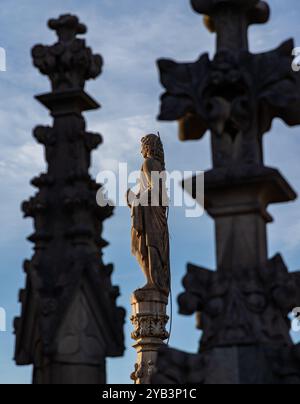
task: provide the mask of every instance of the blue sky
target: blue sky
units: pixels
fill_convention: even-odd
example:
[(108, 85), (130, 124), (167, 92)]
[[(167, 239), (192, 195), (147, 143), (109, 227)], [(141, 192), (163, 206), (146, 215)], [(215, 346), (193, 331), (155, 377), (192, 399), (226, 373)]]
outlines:
[[(168, 170), (205, 170), (211, 166), (208, 134), (201, 142), (179, 143), (176, 124), (158, 123), (156, 119), (159, 107), (159, 96), (162, 91), (158, 78), (155, 60), (161, 57), (168, 57), (183, 61), (194, 61), (201, 53), (208, 52), (212, 55), (214, 51), (214, 37), (204, 29), (201, 17), (193, 12), (187, 0), (84, 0), (46, 0), (1, 0), (0, 31), (0, 46), (7, 50), (7, 72), (0, 74), (1, 99), (0, 104), (0, 165), (1, 191), (0, 208), (1, 220), (0, 243), (0, 306), (7, 310), (8, 333), (0, 333), (0, 383), (29, 383), (31, 379), (31, 367), (20, 368), (15, 366), (13, 360), (14, 341), (11, 323), (20, 310), (17, 300), (18, 290), (25, 285), (21, 262), (32, 254), (30, 245), (26, 240), (32, 229), (31, 220), (22, 220), (19, 203), (35, 192), (29, 184), (31, 178), (45, 169), (42, 149), (32, 138), (32, 130), (37, 124), (51, 124), (48, 114), (33, 98), (35, 94), (46, 92), (50, 89), (47, 78), (41, 76), (31, 64), (30, 48), (36, 43), (53, 44), (55, 36), (46, 26), (47, 19), (67, 12), (76, 13), (88, 27), (87, 41), (94, 51), (101, 53), (105, 60), (104, 73), (100, 78), (88, 84), (87, 91), (104, 106), (101, 110), (86, 114), (89, 129), (103, 134), (105, 142), (94, 154), (92, 171), (95, 176), (103, 168), (115, 169), (117, 162), (127, 162), (131, 170), (140, 168), (139, 139), (143, 134), (159, 130), (164, 140)], [(183, 209), (175, 208), (170, 211), (170, 222), (174, 311), (173, 330), (170, 343), (173, 347), (196, 353), (200, 334), (195, 328), (194, 317), (184, 317), (177, 314), (176, 298), (182, 289), (181, 282), (187, 261), (210, 268), (215, 268), (214, 243), (214, 232), (212, 220), (206, 216), (196, 219), (186, 219)], [(130, 332), (130, 293), (143, 284), (144, 280), (134, 259), (130, 254), (130, 217), (126, 208), (117, 208), (114, 218), (105, 223), (105, 237), (112, 244), (105, 250), (105, 261), (115, 263), (114, 283), (120, 286), (122, 295), (118, 303), (127, 308), (126, 343), (126, 355), (122, 358), (108, 360), (108, 380), (112, 383), (127, 383), (134, 364), (135, 352), (131, 347)], [(261, 52), (275, 47), (285, 39), (295, 37), (295, 46), (300, 46), (299, 0), (271, 0), (272, 18), (268, 25), (252, 27), (250, 31), (250, 47), (252, 52)], [(269, 226), (269, 256), (281, 251), (291, 271), (300, 268), (300, 202), (270, 208), (276, 222)], [(283, 123), (276, 121), (270, 134), (265, 136), (265, 160), (268, 165), (278, 167), (300, 193), (299, 163), (300, 145), (300, 128), (287, 128)]]

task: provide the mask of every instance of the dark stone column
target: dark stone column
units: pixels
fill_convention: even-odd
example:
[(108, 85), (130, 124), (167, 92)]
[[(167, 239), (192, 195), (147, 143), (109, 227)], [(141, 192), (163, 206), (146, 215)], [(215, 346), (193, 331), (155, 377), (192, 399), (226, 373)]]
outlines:
[(84, 91), (85, 80), (96, 78), (101, 72), (103, 62), (101, 56), (92, 54), (91, 49), (86, 46), (84, 39), (77, 38), (77, 34), (85, 34), (86, 28), (76, 16), (64, 15), (49, 21), (49, 27), (58, 34), (58, 42), (51, 46), (36, 45), (32, 50), (33, 62), (41, 73), (50, 77), (52, 92), (36, 96), (37, 100), (49, 110), (53, 119), (52, 127), (38, 126), (34, 131), (34, 136), (38, 142), (44, 145), (48, 167), (47, 172), (33, 179), (32, 183), (38, 190), (35, 196), (23, 204), (24, 216), (34, 218), (34, 233), (28, 238), (34, 245), (34, 254), (31, 260), (25, 261), (26, 287), (20, 294), (22, 313), (15, 323), (16, 335), (16, 361), (18, 365), (34, 365), (33, 382), (37, 384), (71, 384), (86, 383), (97, 384), (106, 382), (105, 357), (121, 356), (124, 350), (123, 333), (124, 310), (116, 306), (116, 300), (119, 295), (118, 288), (112, 286), (110, 278), (114, 266), (103, 264), (102, 249), (108, 244), (101, 236), (104, 221), (113, 214), (112, 207), (99, 207), (96, 202), (96, 194), (100, 187), (90, 176), (91, 153), (102, 141), (102, 136), (87, 131), (82, 112), (99, 108), (99, 104)]
[[(269, 260), (267, 245), (267, 224), (273, 220), (267, 210), (269, 204), (295, 201), (296, 194), (278, 170), (265, 166), (263, 157), (263, 135), (271, 129), (273, 119), (279, 117), (289, 126), (300, 124), (300, 75), (295, 74), (291, 69), (293, 41), (287, 41), (273, 51), (255, 55), (248, 51), (247, 29), (250, 24), (267, 22), (269, 15), (269, 8), (265, 2), (257, 0), (191, 0), (192, 6), (198, 12), (205, 15), (206, 25), (217, 34), (217, 53), (212, 61), (206, 53), (194, 63), (181, 64), (168, 60), (158, 61), (161, 77), (161, 81), (166, 90), (162, 97), (160, 120), (179, 120), (180, 138), (185, 141), (199, 139), (210, 129), (212, 142), (213, 169), (205, 173), (205, 210), (215, 220), (217, 253), (217, 271), (212, 271), (189, 264), (183, 283), (186, 291), (179, 298), (180, 313), (187, 315), (197, 314), (199, 328), (204, 331), (198, 355), (190, 355), (165, 348), (159, 357), (157, 373), (153, 380), (157, 382), (188, 383), (227, 383), (238, 384), (289, 383), (300, 382), (299, 346), (293, 346), (289, 333), (290, 327), (288, 315), (300, 302), (299, 283), (300, 273), (289, 274), (280, 254)], [(194, 177), (188, 181), (189, 187), (197, 182)], [(197, 199), (194, 188), (192, 196)]]

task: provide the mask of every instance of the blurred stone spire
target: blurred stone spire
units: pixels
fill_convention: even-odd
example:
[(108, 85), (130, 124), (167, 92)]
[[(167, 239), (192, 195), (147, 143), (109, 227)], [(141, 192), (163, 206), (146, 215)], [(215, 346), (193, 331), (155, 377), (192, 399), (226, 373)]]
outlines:
[[(300, 346), (294, 346), (291, 340), (289, 314), (300, 302), (300, 273), (289, 273), (282, 257), (278, 254), (270, 260), (268, 251), (267, 225), (274, 220), (268, 211), (268, 206), (275, 203), (289, 202), (296, 199), (296, 193), (277, 169), (268, 167), (264, 164), (263, 135), (270, 130), (274, 119), (279, 117), (289, 126), (300, 125), (300, 75), (292, 71), (292, 60), (293, 40), (288, 40), (272, 51), (260, 54), (251, 54), (248, 49), (248, 28), (250, 24), (268, 22), (269, 8), (266, 2), (257, 0), (191, 0), (194, 11), (205, 15), (205, 23), (211, 31), (216, 33), (217, 53), (211, 61), (206, 53), (194, 63), (180, 63), (163, 59), (158, 62), (162, 84), (166, 91), (162, 96), (160, 119), (170, 121), (179, 120), (179, 138), (184, 141), (201, 139), (209, 129), (211, 136), (213, 168), (205, 173), (205, 210), (215, 221), (217, 271), (213, 271), (190, 264), (183, 282), (185, 291), (179, 298), (180, 312), (185, 315), (196, 314), (199, 329), (203, 331), (198, 354), (190, 355), (170, 349), (164, 349), (159, 356), (154, 382), (163, 383), (232, 384), (284, 384), (300, 382)], [(184, 182), (190, 190), (196, 183), (196, 177)]]
[(32, 51), (34, 65), (51, 80), (52, 92), (36, 96), (37, 100), (49, 110), (53, 119), (53, 126), (38, 126), (33, 133), (36, 140), (44, 146), (48, 171), (33, 179), (31, 184), (37, 188), (36, 196), (23, 203), (24, 216), (34, 218), (34, 233), (28, 238), (34, 245), (34, 254), (31, 260), (25, 260), (26, 286), (19, 295), (22, 308), (21, 317), (15, 320), (16, 340), (15, 358), (18, 365), (34, 365), (33, 382), (37, 384), (76, 384), (80, 383), (99, 384), (106, 383), (105, 357), (122, 356), (124, 349), (123, 332), (124, 310), (115, 305), (120, 290), (111, 284), (112, 265), (104, 265), (102, 258), (102, 249), (109, 244), (102, 238), (103, 222), (112, 215), (113, 209), (109, 206), (101, 207), (96, 204), (96, 195), (100, 187), (90, 176), (91, 153), (102, 141), (101, 135), (87, 131), (82, 112), (99, 108), (99, 104), (84, 91), (85, 82), (100, 75), (103, 62), (101, 56), (94, 55), (83, 39), (76, 36), (86, 33), (86, 28), (74, 15), (64, 15), (49, 21), (49, 27), (57, 32), (58, 42), (51, 46), (36, 45)]

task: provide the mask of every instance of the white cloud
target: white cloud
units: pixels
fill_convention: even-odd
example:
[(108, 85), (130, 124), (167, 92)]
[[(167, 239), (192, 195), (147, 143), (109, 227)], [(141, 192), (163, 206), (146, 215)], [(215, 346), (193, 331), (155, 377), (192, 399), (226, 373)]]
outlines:
[(139, 168), (140, 156), (140, 140), (143, 135), (151, 132), (153, 128), (153, 117), (147, 115), (142, 116), (135, 116), (113, 120), (107, 120), (94, 122), (93, 129), (103, 134), (104, 142), (94, 154), (93, 169), (98, 170), (113, 169), (115, 172), (119, 163), (129, 163), (129, 170), (133, 170), (135, 165), (139, 164), (135, 169)]
[(5, 181), (11, 181), (22, 182), (24, 178), (29, 176), (38, 174), (42, 169), (45, 169), (45, 163), (43, 158), (43, 154), (42, 147), (36, 144), (32, 143), (26, 143), (18, 147), (12, 148), (6, 148), (6, 155), (5, 159), (1, 160), (0, 165), (0, 177)]

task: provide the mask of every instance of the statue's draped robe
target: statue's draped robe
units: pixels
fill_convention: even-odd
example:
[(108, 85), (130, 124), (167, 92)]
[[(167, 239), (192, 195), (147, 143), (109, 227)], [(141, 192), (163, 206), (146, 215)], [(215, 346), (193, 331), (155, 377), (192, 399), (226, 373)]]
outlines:
[[(169, 235), (167, 219), (167, 207), (165, 202), (167, 199), (165, 180), (161, 180), (156, 188), (156, 192), (151, 192), (153, 185), (151, 181), (151, 173), (155, 172), (164, 173), (164, 169), (161, 163), (157, 159), (147, 158), (144, 163), (141, 171), (140, 184), (140, 190), (131, 208), (132, 214), (132, 254), (136, 257), (146, 276), (148, 281), (148, 286), (152, 286), (168, 294), (170, 289), (170, 262), (169, 257), (170, 253), (169, 240)], [(152, 202), (156, 200), (156, 206), (142, 206), (141, 201), (149, 200), (150, 193), (152, 196)]]

